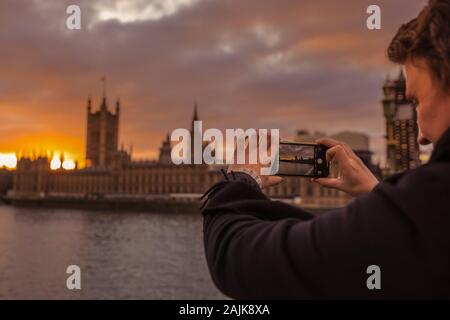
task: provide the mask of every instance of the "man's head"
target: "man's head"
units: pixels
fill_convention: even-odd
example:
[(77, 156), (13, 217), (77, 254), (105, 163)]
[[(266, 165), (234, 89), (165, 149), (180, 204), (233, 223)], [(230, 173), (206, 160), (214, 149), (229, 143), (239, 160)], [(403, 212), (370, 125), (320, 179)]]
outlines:
[(430, 0), (429, 4), (422, 10), (418, 17), (401, 26), (399, 30), (391, 42), (388, 49), (388, 56), (391, 61), (405, 65), (407, 80), (407, 95), (417, 103), (418, 121), (420, 130), (419, 143), (424, 144), (431, 142), (435, 143), (450, 125), (450, 0)]

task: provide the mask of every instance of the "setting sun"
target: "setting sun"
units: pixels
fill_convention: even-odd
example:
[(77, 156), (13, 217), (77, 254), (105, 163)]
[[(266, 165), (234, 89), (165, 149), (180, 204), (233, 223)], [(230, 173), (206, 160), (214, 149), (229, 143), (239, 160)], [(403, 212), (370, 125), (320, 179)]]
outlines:
[(58, 152), (54, 154), (52, 159), (50, 163), (50, 168), (53, 170), (63, 169), (68, 170), (72, 170), (76, 168), (76, 166), (75, 161), (69, 158), (70, 159), (65, 159), (63, 155), (63, 159), (61, 159), (60, 152), (59, 154)]
[(16, 167), (17, 163), (17, 159), (15, 154), (13, 153), (0, 153), (0, 168), (5, 167), (9, 169), (13, 169)]
[(52, 170), (56, 170), (61, 168), (61, 162), (58, 155), (55, 154), (53, 158), (50, 163), (50, 167)]
[(75, 162), (71, 160), (65, 160), (62, 164), (62, 168), (66, 170), (72, 170), (76, 168)]

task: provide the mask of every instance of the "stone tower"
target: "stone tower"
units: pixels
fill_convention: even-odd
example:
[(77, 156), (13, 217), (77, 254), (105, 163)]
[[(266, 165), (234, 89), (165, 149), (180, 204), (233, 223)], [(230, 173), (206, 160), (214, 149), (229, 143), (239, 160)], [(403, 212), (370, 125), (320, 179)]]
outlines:
[(406, 81), (402, 70), (396, 80), (386, 79), (383, 88), (384, 97), (382, 101), (386, 127), (386, 139), (387, 153), (386, 174), (392, 174), (417, 167), (419, 164), (419, 148), (417, 140), (418, 132), (416, 106), (406, 96)]
[(90, 96), (87, 105), (87, 128), (86, 151), (86, 165), (94, 167), (110, 167), (114, 161), (114, 157), (117, 153), (118, 149), (119, 120), (120, 116), (120, 103), (117, 99), (115, 113), (109, 112), (107, 104), (107, 100), (104, 92), (103, 98), (101, 104), (100, 109), (94, 112), (92, 109), (92, 102)]
[(170, 135), (168, 134), (167, 133), (166, 138), (163, 142), (162, 145), (159, 150), (160, 151), (159, 156), (159, 163), (164, 164), (170, 164), (172, 163), (171, 158), (171, 146)]

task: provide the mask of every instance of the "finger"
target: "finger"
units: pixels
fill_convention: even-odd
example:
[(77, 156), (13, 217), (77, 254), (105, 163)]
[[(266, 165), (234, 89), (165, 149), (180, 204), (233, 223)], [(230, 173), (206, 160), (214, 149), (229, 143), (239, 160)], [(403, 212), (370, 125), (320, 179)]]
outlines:
[(316, 143), (326, 145), (324, 146), (331, 147), (341, 144), (342, 142), (339, 141), (334, 139), (328, 138), (322, 138), (315, 140)]
[(332, 147), (337, 146), (339, 145), (343, 147), (344, 151), (350, 155), (354, 153), (353, 152), (349, 146), (345, 143), (341, 141), (329, 138), (324, 138), (320, 139), (317, 139), (315, 142), (319, 144), (322, 144), (328, 147)]
[(263, 180), (263, 188), (270, 187), (277, 185), (284, 181), (284, 178), (279, 176), (267, 176), (267, 180), (266, 178), (264, 182)]
[(285, 180), (283, 179), (285, 178), (278, 176), (268, 176), (268, 181), (274, 182), (275, 183), (279, 183)]
[(344, 148), (340, 145), (337, 145), (327, 150), (326, 154), (327, 162), (331, 162), (332, 160), (336, 158), (337, 162), (342, 164), (343, 163), (348, 160), (348, 155)]
[(337, 178), (314, 178), (316, 179), (312, 179), (312, 181), (324, 187), (331, 188), (339, 188), (341, 183), (341, 179)]

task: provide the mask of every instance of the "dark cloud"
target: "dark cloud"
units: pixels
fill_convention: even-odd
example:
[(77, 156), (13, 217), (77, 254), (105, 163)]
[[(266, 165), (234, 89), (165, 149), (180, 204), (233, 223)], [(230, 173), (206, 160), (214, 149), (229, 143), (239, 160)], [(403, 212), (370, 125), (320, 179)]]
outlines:
[[(245, 0), (198, 0), (158, 19), (123, 22), (118, 19), (99, 20), (100, 8), (112, 10), (125, 1), (76, 1), (82, 8), (83, 30), (69, 31), (65, 29), (65, 8), (74, 1), (3, 0), (0, 4), (0, 40), (2, 47), (0, 54), (0, 112), (5, 115), (0, 119), (0, 150), (38, 142), (44, 147), (60, 145), (82, 155), (86, 98), (91, 93), (97, 105), (101, 97), (100, 77), (105, 74), (108, 79), (108, 96), (111, 107), (118, 96), (123, 104), (121, 141), (133, 144), (138, 154), (153, 155), (165, 133), (175, 128), (189, 126), (194, 100), (198, 100), (201, 118), (211, 127), (280, 127), (284, 135), (292, 135), (297, 128), (321, 129), (330, 132), (349, 129), (365, 131), (375, 139), (377, 152), (381, 150), (380, 138), (384, 129), (380, 103), (382, 82), (387, 73), (394, 70), (385, 57), (385, 49), (399, 25), (415, 16), (426, 1), (398, 0), (376, 1), (382, 9), (382, 31), (370, 31), (365, 28), (366, 8), (373, 2), (364, 0), (327, 1), (321, 0)], [(136, 8), (135, 12), (142, 12), (156, 1), (128, 1), (129, 8)], [(36, 136), (39, 140), (17, 138), (24, 135)]]

